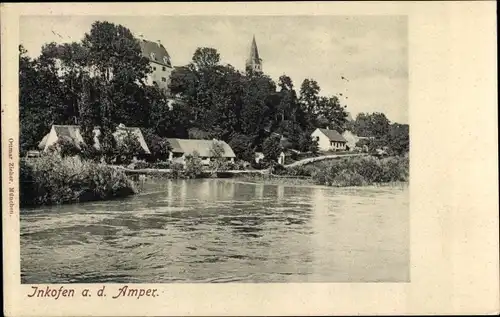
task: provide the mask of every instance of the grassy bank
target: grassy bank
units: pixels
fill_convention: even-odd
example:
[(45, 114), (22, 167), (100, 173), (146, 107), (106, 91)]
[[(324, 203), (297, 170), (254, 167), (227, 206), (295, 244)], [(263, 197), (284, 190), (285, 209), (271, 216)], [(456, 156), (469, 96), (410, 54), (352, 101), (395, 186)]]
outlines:
[(48, 155), (39, 158), (21, 161), (20, 168), (20, 203), (21, 207), (29, 206), (58, 204), (111, 199), (136, 194), (137, 190), (133, 182), (123, 172), (108, 166), (88, 161), (82, 161), (76, 157), (62, 158), (56, 155)]
[(378, 158), (370, 156), (362, 157), (347, 157), (334, 160), (318, 162), (303, 166), (290, 167), (286, 168), (280, 165), (274, 166), (271, 170), (271, 174), (249, 171), (239, 174), (234, 174), (221, 171), (217, 172), (197, 165), (191, 165), (184, 169), (180, 166), (173, 166), (168, 170), (148, 170), (146, 174), (150, 177), (164, 179), (216, 178), (234, 178), (245, 181), (258, 183), (296, 185), (309, 185), (313, 184), (340, 187), (361, 186), (375, 185), (380, 186), (402, 183), (407, 183), (409, 179), (409, 157), (398, 157)]
[[(281, 182), (291, 183), (305, 183), (307, 182), (322, 185), (339, 187), (356, 186), (362, 186), (405, 182), (409, 182), (409, 161), (408, 157), (390, 157), (381, 159), (370, 156), (362, 157), (343, 158), (324, 162), (319, 162), (304, 166), (286, 168), (278, 166), (274, 168), (273, 173), (282, 177)], [(279, 182), (281, 179), (274, 177), (273, 182)]]

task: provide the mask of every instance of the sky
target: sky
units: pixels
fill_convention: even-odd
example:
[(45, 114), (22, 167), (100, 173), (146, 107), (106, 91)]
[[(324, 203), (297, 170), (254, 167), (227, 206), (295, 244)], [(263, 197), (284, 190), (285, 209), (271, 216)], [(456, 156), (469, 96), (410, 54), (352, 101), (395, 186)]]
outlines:
[(283, 73), (291, 77), (298, 92), (303, 80), (307, 78), (316, 80), (321, 88), (320, 94), (326, 96), (342, 94), (341, 100), (353, 117), (362, 112), (384, 112), (391, 122), (408, 123), (408, 39), (407, 18), (403, 16), (225, 16), (89, 16), (23, 16), (20, 21), (20, 42), (32, 57), (38, 56), (43, 44), (51, 42), (59, 43), (80, 41), (96, 20), (121, 24), (131, 30), (134, 35), (141, 35), (150, 40), (161, 41), (168, 51), (174, 66), (181, 66), (189, 63), (197, 47), (214, 47), (220, 54), (222, 63), (231, 65), (240, 70), (244, 70), (245, 61), (249, 54), (252, 36), (255, 36), (260, 56), (263, 60), (263, 71), (276, 81)]

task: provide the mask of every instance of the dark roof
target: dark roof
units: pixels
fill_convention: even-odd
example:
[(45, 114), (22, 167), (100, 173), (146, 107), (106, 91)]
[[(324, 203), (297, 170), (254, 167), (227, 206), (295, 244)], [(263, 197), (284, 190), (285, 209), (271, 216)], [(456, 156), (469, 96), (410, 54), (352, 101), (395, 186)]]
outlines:
[[(65, 138), (72, 142), (76, 147), (80, 148), (80, 144), (84, 143), (84, 141), (80, 131), (80, 127), (77, 125), (52, 125), (58, 138)], [(142, 133), (140, 129), (136, 127), (126, 127), (122, 125), (119, 125), (113, 135), (117, 141), (120, 141), (125, 134), (122, 132), (130, 132), (137, 140), (146, 153), (150, 155), (150, 151)], [(96, 126), (93, 131), (94, 135), (94, 144), (98, 149), (100, 146), (99, 141), (97, 137), (100, 133), (100, 129)], [(39, 148), (43, 149), (46, 145), (48, 133), (42, 140), (39, 144)]]
[(165, 47), (161, 43), (149, 41), (149, 40), (142, 39), (140, 42), (141, 49), (143, 56), (147, 58), (151, 61), (165, 66), (171, 67), (171, 60), (169, 55)]
[(326, 135), (330, 140), (330, 141), (343, 142), (347, 142), (345, 138), (338, 132), (335, 130), (323, 129), (319, 129), (322, 133)]

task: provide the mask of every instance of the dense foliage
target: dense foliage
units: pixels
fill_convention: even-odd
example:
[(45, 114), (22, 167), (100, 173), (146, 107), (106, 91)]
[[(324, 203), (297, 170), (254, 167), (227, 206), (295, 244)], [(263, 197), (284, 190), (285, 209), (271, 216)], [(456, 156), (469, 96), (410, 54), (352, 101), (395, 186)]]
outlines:
[[(168, 91), (146, 84), (146, 75), (152, 71), (147, 58), (142, 56), (139, 42), (126, 27), (103, 21), (96, 21), (80, 42), (59, 44), (55, 43), (45, 44), (38, 58), (30, 59), (23, 47), (19, 47), (20, 122), (21, 132), (20, 145), (22, 154), (35, 147), (53, 124), (79, 124), (86, 143), (93, 143), (93, 128), (98, 125), (102, 133), (99, 138), (102, 153), (108, 162), (118, 146), (111, 135), (119, 124), (143, 128), (148, 144), (152, 149), (154, 160), (165, 159), (169, 146), (165, 139), (169, 137), (207, 139), (214, 138), (229, 142), (238, 157), (247, 161), (253, 161), (253, 152), (264, 151), (274, 159), (285, 146), (302, 151), (317, 152), (317, 144), (311, 140), (310, 133), (316, 128), (332, 128), (342, 133), (347, 127), (360, 135), (371, 135), (384, 144), (390, 144), (395, 154), (405, 153), (408, 149), (408, 126), (392, 124), (380, 113), (358, 115), (354, 122), (348, 123), (345, 108), (337, 96), (322, 96), (319, 84), (312, 78), (305, 79), (297, 89), (290, 77), (283, 74), (276, 83), (264, 73), (244, 73), (227, 64), (223, 64), (216, 49), (208, 47), (199, 47), (195, 51), (189, 64), (173, 69)], [(90, 157), (97, 155), (91, 147), (83, 147), (83, 151)], [(288, 145), (276, 141), (275, 134), (288, 138)]]
[(124, 173), (106, 165), (94, 163), (90, 161), (82, 161), (77, 157), (69, 157), (63, 158), (58, 155), (45, 155), (39, 158), (26, 161), (22, 160), (20, 166), (20, 203), (22, 207), (34, 205), (44, 205), (101, 200), (127, 196), (136, 193), (136, 188), (134, 184)]
[(400, 156), (409, 152), (410, 143), (409, 142), (409, 124), (390, 123), (390, 122), (383, 113), (359, 113), (355, 120), (347, 124), (347, 128), (357, 135), (363, 137), (372, 137), (369, 139), (360, 140), (356, 146), (361, 147), (367, 146), (369, 152), (375, 153), (377, 149), (385, 148), (389, 155), (395, 155)]
[(306, 166), (300, 166), (285, 168), (278, 165), (273, 168), (272, 172), (277, 175), (297, 177), (311, 177), (313, 181), (317, 184), (342, 187), (349, 186), (359, 186), (384, 183), (397, 182), (405, 182), (409, 180), (409, 160), (407, 156), (390, 157), (381, 159), (370, 156), (363, 156), (365, 157), (346, 158), (313, 164)]
[(247, 160), (251, 160), (251, 151), (260, 150), (265, 139), (269, 138), (272, 132), (277, 132), (291, 139), (294, 147), (306, 149), (315, 148), (308, 136), (314, 128), (328, 126), (344, 129), (346, 113), (336, 97), (323, 97), (319, 95), (320, 89), (316, 81), (308, 79), (301, 84), (299, 96), (290, 77), (282, 75), (277, 84), (265, 74), (246, 74), (221, 63), (219, 53), (214, 48), (200, 47), (194, 52), (192, 62), (187, 65), (175, 68), (171, 76), (169, 92), (145, 84), (145, 77), (151, 70), (147, 59), (142, 56), (138, 41), (126, 27), (107, 22), (96, 21), (80, 42), (60, 44), (50, 43), (43, 46), (41, 55), (34, 59), (29, 58), (24, 48), (20, 45), (20, 93), (21, 147), (22, 153), (34, 147), (49, 130), (52, 124), (80, 124), (86, 142), (93, 143), (92, 128), (98, 125), (102, 132), (99, 140), (104, 154), (113, 152), (112, 148), (116, 146), (109, 135), (114, 132), (118, 124), (150, 128), (148, 140), (153, 141), (158, 157), (162, 157), (167, 146), (151, 134), (161, 138), (172, 137), (187, 138), (220, 139), (235, 145), (237, 153)]

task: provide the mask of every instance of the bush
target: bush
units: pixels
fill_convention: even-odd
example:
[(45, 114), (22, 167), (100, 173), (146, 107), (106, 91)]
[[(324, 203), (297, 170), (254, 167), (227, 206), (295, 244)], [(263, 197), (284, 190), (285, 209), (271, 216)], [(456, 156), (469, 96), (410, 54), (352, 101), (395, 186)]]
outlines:
[(47, 155), (37, 159), (28, 161), (21, 161), (20, 174), (20, 178), (21, 206), (36, 205), (44, 205), (110, 199), (116, 197), (122, 197), (134, 194), (137, 192), (133, 182), (127, 178), (123, 171), (120, 171), (108, 166), (88, 161), (82, 161), (79, 157), (63, 158), (57, 155)]
[(312, 170), (315, 168), (308, 166), (297, 166), (293, 167), (290, 167), (286, 169), (286, 174), (292, 176), (311, 176), (312, 174)]
[(340, 187), (353, 186), (362, 186), (367, 184), (367, 182), (362, 175), (354, 171), (343, 170), (334, 178), (332, 183), (331, 184), (331, 185)]
[(409, 161), (407, 157), (388, 157), (390, 158), (385, 158), (381, 160), (382, 164), (383, 172), (382, 182), (401, 181), (409, 181)]
[(347, 159), (346, 163), (348, 166), (348, 170), (353, 171), (360, 175), (369, 183), (382, 182), (382, 180), (384, 175), (384, 171), (379, 160), (373, 157), (362, 157), (362, 158), (351, 160)]
[(172, 178), (183, 178), (184, 172), (184, 168), (183, 164), (179, 163), (173, 163), (170, 168), (171, 170), (171, 174)]
[(71, 138), (64, 136), (63, 136), (58, 139), (56, 143), (52, 144), (48, 149), (49, 152), (52, 153), (58, 152), (62, 157), (69, 157), (77, 155), (81, 152), (79, 148)]
[(81, 155), (82, 159), (86, 160), (90, 160), (96, 162), (100, 162), (103, 155), (103, 153), (92, 145), (82, 144), (81, 147)]
[(172, 166), (171, 165), (169, 161), (159, 161), (152, 164), (152, 168), (161, 169), (168, 169)]
[(262, 159), (258, 162), (253, 161), (252, 160), (251, 165), (254, 169), (256, 169), (260, 170), (269, 168), (271, 166), (271, 162), (265, 159)]
[(272, 173), (270, 174), (281, 175), (285, 175), (287, 174), (287, 170), (286, 169), (283, 165), (279, 164), (272, 164), (270, 172)]
[(166, 160), (171, 149), (171, 147), (167, 139), (161, 137), (149, 130), (144, 130), (144, 137), (147, 144), (151, 153), (148, 158), (151, 162), (155, 162), (161, 160)]
[(248, 168), (251, 164), (245, 161), (239, 160), (234, 164), (233, 169), (238, 170), (244, 170)]
[(203, 165), (198, 153), (196, 152), (192, 155), (187, 155), (185, 158), (186, 162), (185, 169), (185, 177), (188, 178), (198, 178), (202, 176), (203, 174)]
[(235, 164), (225, 159), (222, 158), (218, 159), (210, 160), (209, 169), (215, 172), (221, 172), (230, 170), (234, 169)]
[(128, 131), (126, 131), (123, 136), (116, 144), (114, 150), (116, 162), (118, 164), (130, 164), (134, 156), (138, 157), (145, 154), (145, 152), (140, 143), (135, 135)]
[(404, 181), (408, 181), (409, 177), (409, 161), (407, 157), (394, 157), (379, 159), (372, 157), (362, 157), (360, 158), (347, 158), (321, 163), (314, 167), (310, 170), (312, 178), (316, 184), (339, 186), (359, 186), (377, 183), (382, 183)]

